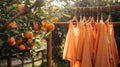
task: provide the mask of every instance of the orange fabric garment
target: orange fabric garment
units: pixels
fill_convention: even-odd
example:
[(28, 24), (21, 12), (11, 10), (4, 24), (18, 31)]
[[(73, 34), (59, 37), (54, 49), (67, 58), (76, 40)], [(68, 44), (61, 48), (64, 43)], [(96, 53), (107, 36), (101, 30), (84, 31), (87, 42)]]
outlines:
[(94, 46), (95, 38), (96, 32), (95, 31), (95, 27), (91, 27), (93, 26), (90, 24), (89, 25), (90, 34), (89, 32), (90, 36), (90, 49), (91, 55), (90, 53), (92, 61), (93, 59), (93, 58), (94, 52), (93, 54)]
[(102, 23), (101, 25), (101, 23), (97, 23), (95, 24), (96, 28), (95, 27), (96, 31), (96, 32), (93, 34), (97, 36), (95, 36), (94, 45), (94, 47), (93, 54), (94, 52), (93, 57), (93, 63), (95, 63), (96, 56), (97, 54), (98, 44), (100, 36), (101, 28)]
[(76, 51), (78, 39), (79, 31), (79, 24), (78, 22), (76, 27), (71, 23), (73, 22), (69, 22), (69, 28), (66, 38), (66, 40), (63, 53), (63, 59), (71, 61), (70, 62), (70, 67), (79, 67), (80, 66), (80, 62), (79, 64), (77, 60), (76, 62)]
[(111, 50), (110, 53), (111, 51), (110, 56), (110, 62), (112, 67), (117, 67), (117, 66), (119, 59), (118, 52), (115, 40), (114, 35), (113, 24), (111, 23), (106, 23), (107, 33), (109, 41), (110, 49)]
[(102, 21), (101, 23), (102, 24), (101, 27), (100, 35), (99, 38), (98, 43), (97, 47), (98, 45), (97, 49), (96, 58), (95, 57), (94, 67), (111, 67), (109, 61), (109, 47), (107, 39), (106, 40), (107, 36), (106, 38), (107, 34), (105, 25)]
[(71, 59), (70, 63), (70, 67), (81, 67), (81, 62), (79, 61), (72, 61)]
[(65, 45), (63, 53), (63, 59), (70, 60), (76, 60), (76, 55), (75, 51), (76, 53), (76, 48), (75, 37), (73, 29), (72, 22), (69, 22), (69, 29), (67, 34), (66, 39)]
[(83, 50), (83, 54), (82, 58), (81, 67), (92, 67), (92, 63), (91, 50), (91, 45), (92, 45), (90, 37), (90, 28), (89, 24), (86, 23), (86, 30), (85, 37)]
[(80, 32), (78, 38), (80, 39), (78, 39), (77, 52), (76, 51), (77, 56), (77, 60), (81, 61), (82, 60), (83, 48), (85, 38), (86, 28), (84, 24), (85, 23), (80, 22)]
[(118, 64), (119, 60), (118, 51), (115, 39), (114, 34), (113, 24), (111, 22), (110, 27), (110, 35), (111, 39), (110, 37), (111, 41), (110, 39), (111, 43), (112, 44), (114, 44), (112, 46), (114, 47), (110, 47), (114, 50), (113, 51), (116, 63)]
[(99, 23), (95, 23), (94, 26), (94, 27), (90, 24), (92, 23), (77, 23), (77, 26), (74, 26), (72, 22), (69, 22), (69, 27), (68, 32), (66, 38), (63, 54), (63, 59), (71, 61), (70, 62), (70, 67), (117, 67), (117, 66), (119, 59), (118, 52), (115, 39), (114, 37), (114, 33), (113, 24), (111, 23), (106, 23), (106, 24), (102, 21), (104, 20), (100, 20), (100, 22)]

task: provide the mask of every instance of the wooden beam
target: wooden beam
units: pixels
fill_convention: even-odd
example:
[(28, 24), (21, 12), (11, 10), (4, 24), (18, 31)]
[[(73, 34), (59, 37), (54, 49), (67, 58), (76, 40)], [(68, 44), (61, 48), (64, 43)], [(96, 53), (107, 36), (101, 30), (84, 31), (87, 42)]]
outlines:
[(52, 32), (47, 40), (47, 67), (52, 67)]

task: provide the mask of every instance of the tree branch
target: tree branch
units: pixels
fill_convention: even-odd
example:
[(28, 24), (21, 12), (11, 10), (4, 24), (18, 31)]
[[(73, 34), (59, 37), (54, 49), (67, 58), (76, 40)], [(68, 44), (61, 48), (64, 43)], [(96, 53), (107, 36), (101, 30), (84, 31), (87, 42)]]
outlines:
[(18, 17), (24, 14), (29, 12), (31, 9), (32, 8), (34, 7), (37, 1), (37, 0), (36, 1), (34, 4), (29, 7), (26, 6), (29, 4), (29, 0), (26, 0), (24, 9), (20, 12), (19, 12), (14, 16), (8, 20), (5, 24), (6, 25), (4, 25), (0, 28), (0, 32), (1, 32), (5, 31), (9, 23), (14, 20)]

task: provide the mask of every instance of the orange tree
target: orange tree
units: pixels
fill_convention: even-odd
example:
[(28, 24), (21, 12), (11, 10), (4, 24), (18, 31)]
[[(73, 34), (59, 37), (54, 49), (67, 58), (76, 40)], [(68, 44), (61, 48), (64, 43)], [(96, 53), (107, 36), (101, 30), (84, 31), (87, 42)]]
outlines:
[[(60, 16), (61, 15), (57, 13), (60, 11), (61, 11), (61, 9), (55, 6), (46, 5), (44, 0), (4, 0), (0, 1), (0, 33), (0, 55), (9, 55), (13, 54), (18, 57), (21, 58), (27, 56), (25, 57), (30, 57), (32, 56), (35, 49), (33, 49), (34, 45), (35, 47), (37, 43), (40, 38), (47, 38), (51, 31), (52, 32), (55, 28), (54, 23), (58, 21), (58, 16)], [(39, 46), (38, 44), (37, 47)]]

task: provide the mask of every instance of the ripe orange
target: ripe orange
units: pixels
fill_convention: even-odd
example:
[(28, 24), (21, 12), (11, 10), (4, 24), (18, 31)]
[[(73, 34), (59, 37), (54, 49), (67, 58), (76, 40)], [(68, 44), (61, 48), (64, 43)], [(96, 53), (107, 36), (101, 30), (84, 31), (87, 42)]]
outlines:
[(18, 12), (22, 11), (23, 10), (25, 5), (23, 4), (19, 4), (18, 7)]
[(43, 26), (41, 26), (41, 30), (45, 30), (45, 27)]
[(16, 28), (17, 26), (16, 22), (10, 22), (8, 26), (11, 28)]
[(48, 32), (52, 32), (55, 28), (54, 24), (50, 24), (48, 23), (47, 22), (46, 27), (48, 31)]
[(19, 50), (23, 50), (22, 51), (26, 49), (25, 45), (23, 44), (22, 43), (19, 47)]
[(27, 31), (24, 36), (26, 37), (24, 38), (31, 39), (33, 38), (33, 33), (28, 31)]
[(8, 37), (8, 42), (10, 46), (15, 46), (16, 42), (14, 38), (15, 37), (10, 37), (9, 39)]
[(42, 26), (45, 26), (47, 22), (45, 22), (44, 20), (41, 22)]
[(39, 26), (38, 23), (34, 23), (33, 27), (34, 31), (38, 31), (39, 30)]

